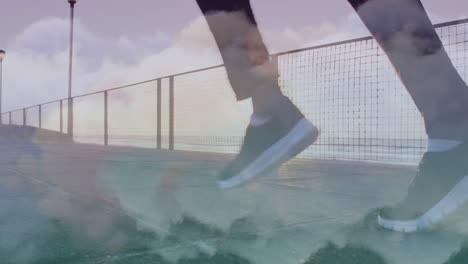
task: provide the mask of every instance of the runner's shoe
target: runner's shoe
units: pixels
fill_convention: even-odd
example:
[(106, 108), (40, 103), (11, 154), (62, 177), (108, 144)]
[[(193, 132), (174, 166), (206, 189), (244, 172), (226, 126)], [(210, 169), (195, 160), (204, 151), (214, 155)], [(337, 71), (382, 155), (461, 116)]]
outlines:
[(379, 213), (378, 220), (379, 224), (385, 228), (395, 231), (402, 232), (412, 232), (421, 231), (429, 229), (438, 223), (468, 200), (468, 142), (462, 142), (452, 149), (440, 152), (427, 152), (424, 156), (419, 165), (418, 172), (409, 188), (407, 197), (401, 203), (396, 206), (382, 209)]
[(273, 115), (264, 123), (260, 125), (248, 125), (241, 150), (237, 157), (226, 167), (223, 170), (218, 177), (218, 186), (223, 189), (236, 187), (247, 182), (255, 177), (270, 171), (278, 167), (283, 163), (294, 157), (316, 141), (318, 135), (318, 131), (316, 127), (300, 113), (295, 106), (291, 104), (281, 109), (282, 113)]

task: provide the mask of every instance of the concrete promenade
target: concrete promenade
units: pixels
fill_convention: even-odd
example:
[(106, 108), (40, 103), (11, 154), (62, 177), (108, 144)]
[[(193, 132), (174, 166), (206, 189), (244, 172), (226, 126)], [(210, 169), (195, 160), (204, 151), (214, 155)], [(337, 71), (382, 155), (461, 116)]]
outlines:
[[(15, 248), (15, 258), (26, 258), (18, 247), (23, 247), (29, 232), (35, 233), (43, 221), (53, 219), (62, 223), (78, 235), (79, 241), (107, 239), (106, 244), (116, 243), (111, 255), (122, 256), (121, 244), (128, 240), (126, 229), (119, 229), (119, 219), (130, 219), (135, 222), (135, 232), (156, 232), (158, 239), (148, 242), (150, 251), (173, 261), (197, 251), (210, 255), (218, 251), (230, 252), (256, 263), (300, 263), (329, 241), (342, 246), (349, 243), (365, 247), (379, 254), (390, 263), (428, 263), (441, 264), (460, 249), (468, 232), (468, 224), (464, 220), (468, 210), (464, 207), (433, 231), (414, 235), (400, 235), (380, 229), (375, 223), (374, 209), (392, 204), (403, 198), (415, 172), (415, 167), (376, 164), (359, 162), (294, 160), (281, 168), (278, 174), (267, 175), (241, 188), (223, 191), (215, 187), (215, 174), (233, 157), (229, 155), (175, 151), (161, 151), (124, 147), (108, 147), (80, 144), (36, 144), (2, 139), (0, 143), (0, 211), (0, 252), (12, 252), (9, 247)], [(174, 228), (191, 218), (199, 228)], [(54, 232), (49, 228), (42, 232)], [(164, 239), (175, 236), (179, 239)], [(91, 263), (113, 263), (96, 261)]]

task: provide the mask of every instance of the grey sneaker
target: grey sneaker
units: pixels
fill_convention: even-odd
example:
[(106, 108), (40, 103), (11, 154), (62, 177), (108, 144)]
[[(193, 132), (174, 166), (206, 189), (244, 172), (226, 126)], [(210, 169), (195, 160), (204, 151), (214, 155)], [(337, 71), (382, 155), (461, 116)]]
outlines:
[(288, 160), (294, 157), (316, 141), (318, 134), (317, 128), (298, 111), (291, 111), (290, 119), (283, 120), (277, 115), (272, 116), (265, 124), (258, 126), (249, 126), (246, 131), (242, 148), (240, 152), (234, 160), (219, 174), (217, 183), (220, 188), (232, 188), (245, 183), (251, 180), (255, 177), (263, 174), (276, 168)]
[(443, 218), (454, 211), (468, 200), (468, 142), (464, 142), (453, 149), (442, 152), (427, 152), (424, 156), (419, 165), (418, 172), (409, 188), (407, 197), (402, 202), (395, 206), (381, 209), (378, 216), (378, 223), (383, 227), (394, 231), (403, 232), (415, 232), (429, 229), (444, 219)]

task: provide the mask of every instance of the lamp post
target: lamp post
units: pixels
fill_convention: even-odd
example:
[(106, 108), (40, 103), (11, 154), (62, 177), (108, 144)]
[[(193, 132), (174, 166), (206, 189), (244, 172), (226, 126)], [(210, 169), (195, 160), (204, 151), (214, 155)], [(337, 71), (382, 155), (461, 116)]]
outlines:
[(6, 55), (6, 52), (4, 50), (0, 50), (0, 125), (2, 125), (3, 124), (2, 119), (2, 84), (3, 66), (3, 61)]
[(73, 48), (73, 44), (74, 22), (74, 7), (77, 2), (76, 0), (67, 0), (70, 5), (70, 35), (69, 58), (69, 68), (68, 91), (68, 105), (67, 132), (73, 139), (73, 109), (72, 88), (72, 76)]

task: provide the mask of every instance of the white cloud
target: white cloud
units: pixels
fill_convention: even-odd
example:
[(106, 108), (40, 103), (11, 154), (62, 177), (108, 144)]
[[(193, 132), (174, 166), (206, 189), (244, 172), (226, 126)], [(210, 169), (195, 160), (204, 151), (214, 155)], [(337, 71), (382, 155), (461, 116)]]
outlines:
[[(96, 34), (77, 21), (75, 32), (75, 44), (73, 94), (81, 94), (105, 89), (222, 63), (213, 38), (203, 17), (199, 17), (173, 38), (161, 32), (131, 40), (124, 36), (114, 39)], [(36, 22), (21, 32), (9, 46), (7, 58), (4, 62), (4, 111), (67, 97), (68, 63), (68, 19), (50, 18)], [(249, 103), (237, 104), (222, 71), (214, 71), (192, 80), (186, 76), (182, 83), (178, 80), (177, 94), (179, 103), (176, 111), (185, 111), (182, 117), (188, 125), (178, 128), (187, 132), (195, 126), (187, 116), (190, 110), (203, 106), (211, 111), (216, 107), (216, 114), (207, 117), (219, 121), (217, 128), (200, 128), (213, 134), (220, 130), (241, 133), (250, 111)], [(362, 31), (363, 26), (355, 27), (349, 32), (331, 23), (325, 23), (296, 29), (288, 28), (277, 30), (261, 29), (267, 44), (272, 52), (303, 47), (325, 41), (342, 39)], [(117, 98), (114, 94), (112, 103), (116, 111), (112, 120), (119, 120), (113, 127), (120, 132), (139, 130), (139, 134), (152, 132), (154, 125), (146, 120), (154, 120), (154, 94), (137, 93), (137, 89), (127, 89)], [(77, 103), (77, 119), (86, 120), (87, 124), (79, 124), (87, 133), (102, 131), (102, 98)], [(155, 83), (139, 87), (154, 92)], [(57, 122), (58, 115), (54, 112), (54, 118), (45, 118), (46, 122)], [(350, 16), (352, 21), (356, 22), (356, 17)], [(87, 120), (94, 115), (95, 121)], [(345, 25), (351, 24), (347, 20)]]
[[(7, 57), (4, 63), (4, 76), (5, 110), (22, 107), (54, 99), (66, 97), (67, 93), (68, 67), (68, 39), (69, 25), (66, 19), (50, 18), (36, 22), (21, 32), (9, 46)], [(74, 95), (93, 90), (102, 83), (117, 75), (122, 75), (122, 71), (137, 64), (150, 54), (158, 53), (170, 44), (170, 38), (166, 34), (160, 33), (134, 40), (130, 40), (124, 37), (117, 39), (111, 39), (99, 36), (84, 28), (78, 21), (75, 30)]]

